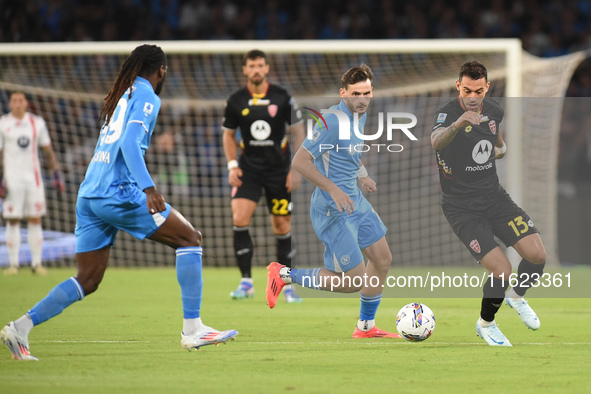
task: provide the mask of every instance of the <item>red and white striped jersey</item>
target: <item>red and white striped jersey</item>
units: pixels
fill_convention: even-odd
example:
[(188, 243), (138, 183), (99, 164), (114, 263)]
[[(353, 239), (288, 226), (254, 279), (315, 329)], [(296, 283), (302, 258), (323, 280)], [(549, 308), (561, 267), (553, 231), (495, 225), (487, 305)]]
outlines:
[(4, 181), (8, 189), (18, 187), (38, 187), (42, 185), (42, 177), (39, 159), (39, 152), (40, 147), (49, 146), (51, 142), (45, 121), (40, 117), (27, 112), (23, 119), (18, 119), (9, 113), (0, 117), (0, 148), (3, 152), (3, 167)]

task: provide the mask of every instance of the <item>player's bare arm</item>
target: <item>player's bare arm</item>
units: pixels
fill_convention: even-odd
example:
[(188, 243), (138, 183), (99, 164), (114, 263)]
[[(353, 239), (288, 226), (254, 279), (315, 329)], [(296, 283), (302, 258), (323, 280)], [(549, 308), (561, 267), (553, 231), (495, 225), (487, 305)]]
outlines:
[(457, 120), (447, 127), (441, 127), (435, 130), (431, 135), (431, 141), (432, 147), (436, 150), (441, 150), (448, 146), (454, 138), (459, 130), (469, 125), (476, 124), (480, 124), (481, 117), (477, 112), (471, 111), (467, 111)]
[[(289, 135), (292, 142), (293, 147), (293, 151), (296, 152), (300, 149), (301, 145), (305, 138), (305, 131), (304, 124), (305, 123), (301, 122), (291, 126), (287, 130), (288, 135)], [(293, 172), (290, 170), (287, 177), (286, 184), (287, 191), (290, 192), (299, 188), (301, 184), (301, 175), (298, 171)]]
[(353, 200), (333, 182), (320, 173), (313, 163), (313, 158), (306, 149), (301, 148), (297, 151), (292, 162), (292, 168), (299, 172), (301, 175), (313, 184), (323, 190), (329, 193), (335, 202), (338, 210), (342, 212), (346, 209), (349, 214), (353, 213), (354, 207)]
[(228, 183), (233, 187), (239, 187), (243, 184), (239, 177), (242, 177), (242, 170), (238, 166), (237, 160), (238, 150), (238, 145), (235, 138), (236, 130), (230, 129), (224, 129), (223, 140), (223, 146), (225, 155), (228, 163), (229, 176)]
[(498, 138), (496, 143), (495, 146), (495, 159), (500, 159), (504, 157), (506, 153), (507, 147), (504, 141), (500, 132), (499, 133)]
[(372, 193), (377, 191), (377, 186), (375, 181), (369, 177), (369, 175), (362, 161), (360, 161), (360, 169), (358, 173), (358, 177), (363, 189), (368, 192)]

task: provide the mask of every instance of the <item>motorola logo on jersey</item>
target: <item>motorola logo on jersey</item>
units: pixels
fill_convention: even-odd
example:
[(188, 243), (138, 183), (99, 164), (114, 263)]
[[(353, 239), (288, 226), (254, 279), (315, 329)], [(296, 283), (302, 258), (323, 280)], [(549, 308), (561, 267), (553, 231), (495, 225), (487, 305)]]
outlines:
[(478, 164), (482, 164), (486, 163), (489, 159), (493, 150), (491, 142), (487, 140), (481, 140), (475, 145), (473, 149), (472, 156), (473, 160)]
[(264, 120), (258, 120), (253, 122), (250, 129), (251, 135), (254, 139), (254, 140), (249, 141), (249, 145), (254, 146), (273, 146), (274, 144), (273, 140), (268, 140), (268, 138), (271, 134), (271, 127), (269, 123)]
[(271, 128), (269, 123), (264, 120), (258, 120), (253, 122), (250, 129), (252, 137), (258, 140), (266, 140), (270, 136), (271, 132)]
[(23, 149), (28, 147), (30, 143), (30, 139), (26, 136), (22, 136), (17, 139), (17, 143), (19, 146), (19, 147), (23, 148)]

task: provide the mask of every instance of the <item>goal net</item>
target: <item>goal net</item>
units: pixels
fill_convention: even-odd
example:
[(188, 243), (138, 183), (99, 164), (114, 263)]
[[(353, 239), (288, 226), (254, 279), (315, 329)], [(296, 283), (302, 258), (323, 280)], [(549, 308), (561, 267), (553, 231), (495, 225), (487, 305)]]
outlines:
[[(433, 113), (456, 95), (454, 82), (461, 63), (475, 58), (487, 66), (492, 87), (487, 96), (498, 98), (505, 104), (507, 116), (502, 125), (510, 155), (498, 163), (501, 181), (533, 219), (543, 236), (550, 263), (557, 263), (556, 206), (556, 184), (558, 137), (563, 96), (573, 71), (584, 56), (579, 53), (559, 58), (541, 59), (522, 53), (519, 40), (385, 40), (381, 41), (157, 42), (167, 54), (169, 70), (162, 96), (163, 102), (152, 144), (145, 157), (159, 191), (203, 233), (204, 264), (211, 266), (234, 266), (230, 190), (222, 145), (221, 125), (225, 101), (232, 92), (246, 83), (241, 68), (241, 57), (247, 50), (258, 48), (267, 52), (272, 71), (267, 79), (288, 89), (302, 105), (323, 96), (328, 105), (337, 104), (341, 75), (349, 68), (364, 62), (373, 69), (375, 103), (370, 106), (367, 128), (378, 128), (372, 112), (392, 106), (414, 113), (419, 121), (413, 131), (419, 141), (403, 143), (404, 151), (395, 155), (367, 154), (363, 159), (371, 175), (378, 183), (378, 194), (367, 196), (389, 229), (387, 237), (396, 266), (469, 265), (473, 260), (452, 232), (440, 209), (440, 189), (434, 155), (429, 139)], [(0, 44), (0, 110), (8, 112), (8, 93), (14, 89), (27, 93), (32, 111), (46, 119), (66, 181), (66, 192), (62, 194), (47, 185), (48, 213), (43, 222), (46, 238), (43, 255), (48, 265), (73, 265), (73, 239), (76, 195), (95, 146), (100, 127), (97, 117), (120, 66), (138, 42), (103, 43)], [(312, 230), (308, 213), (312, 185), (305, 183), (294, 195), (293, 237), (297, 250), (296, 265), (321, 266), (323, 248)], [(140, 242), (121, 232), (111, 253), (110, 264), (114, 266), (174, 265), (174, 255), (169, 248), (149, 241)], [(251, 224), (251, 232), (255, 245), (254, 265), (265, 265), (275, 259), (275, 242), (265, 204), (260, 203)], [(8, 262), (5, 247), (0, 241), (0, 266)], [(27, 246), (23, 243), (22, 257), (26, 260)]]

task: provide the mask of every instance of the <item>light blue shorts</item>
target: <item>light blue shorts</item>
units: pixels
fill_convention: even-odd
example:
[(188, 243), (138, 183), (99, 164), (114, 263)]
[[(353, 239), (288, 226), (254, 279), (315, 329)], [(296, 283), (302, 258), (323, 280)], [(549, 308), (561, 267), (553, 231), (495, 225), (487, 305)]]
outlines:
[(171, 210), (171, 206), (166, 202), (166, 210), (152, 215), (148, 212), (146, 194), (136, 186), (128, 185), (120, 187), (117, 194), (108, 198), (90, 198), (78, 197), (76, 207), (76, 216), (77, 220), (75, 229), (76, 241), (76, 253), (82, 253), (97, 250), (113, 245), (118, 231), (122, 230), (141, 240), (152, 235), (166, 220)]
[(345, 272), (354, 268), (364, 261), (362, 250), (373, 244), (385, 236), (387, 229), (376, 211), (369, 205), (370, 209), (363, 212), (356, 210), (351, 215), (345, 214), (328, 216), (322, 212), (312, 209), (311, 214), (312, 223), (316, 234), (325, 246), (324, 255), (324, 264), (327, 269), (335, 273)]

